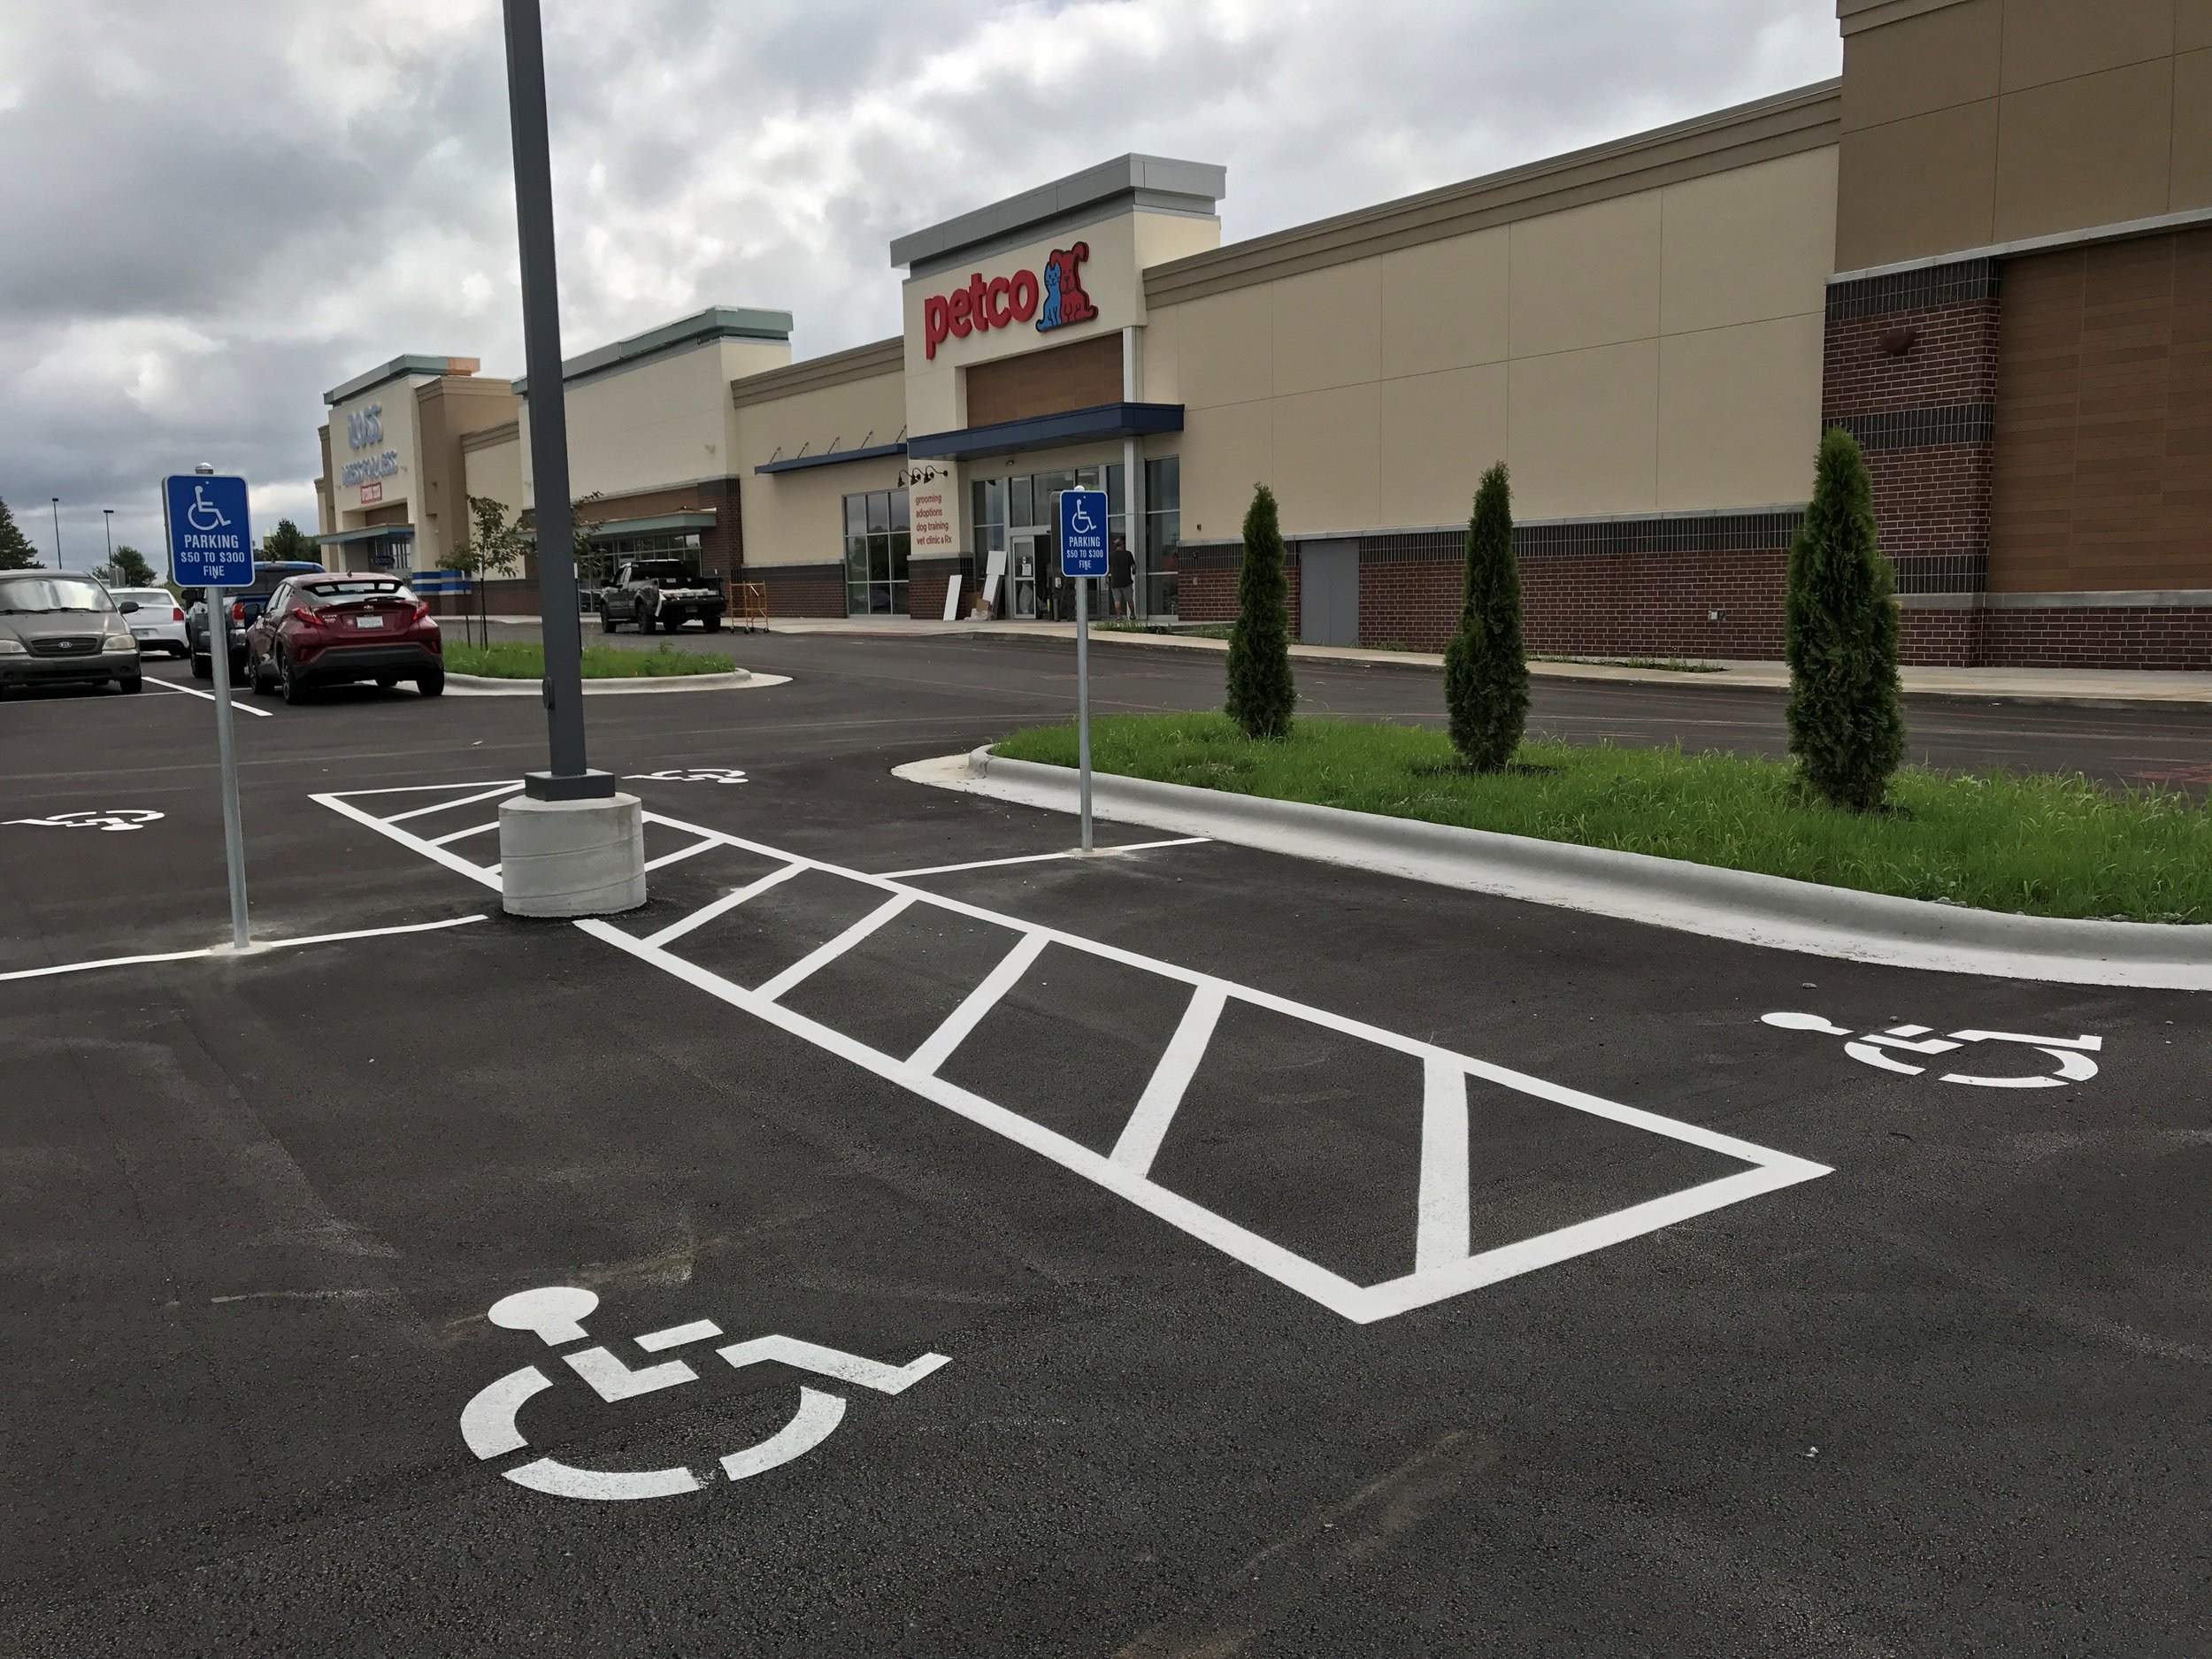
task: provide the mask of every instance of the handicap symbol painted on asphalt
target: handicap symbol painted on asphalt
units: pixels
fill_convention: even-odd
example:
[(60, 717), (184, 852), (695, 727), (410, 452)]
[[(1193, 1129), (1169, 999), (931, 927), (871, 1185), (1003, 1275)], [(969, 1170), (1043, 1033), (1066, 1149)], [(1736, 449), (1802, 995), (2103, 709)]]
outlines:
[(747, 774), (742, 770), (728, 767), (704, 766), (675, 768), (641, 774), (626, 774), (624, 780), (653, 780), (741, 784), (748, 781)]
[[(949, 1363), (949, 1356), (929, 1352), (900, 1367), (787, 1336), (768, 1334), (726, 1345), (715, 1350), (733, 1369), (774, 1361), (818, 1376), (895, 1396)], [(675, 1495), (701, 1489), (712, 1479), (683, 1464), (653, 1470), (605, 1471), (583, 1469), (542, 1455), (502, 1471), (507, 1479), (541, 1494), (589, 1500), (624, 1501)], [(802, 1385), (797, 1411), (783, 1427), (765, 1439), (718, 1457), (720, 1471), (731, 1481), (740, 1481), (790, 1462), (816, 1448), (841, 1425), (848, 1404), (842, 1395)], [(527, 1448), (517, 1418), (524, 1404), (554, 1383), (534, 1364), (509, 1373), (479, 1391), (460, 1415), (463, 1440), (480, 1461)], [(558, 1348), (589, 1340), (580, 1321), (600, 1304), (595, 1292), (575, 1286), (548, 1286), (514, 1294), (494, 1304), (488, 1317), (502, 1328), (534, 1332), (549, 1347)], [(606, 1402), (613, 1403), (697, 1380), (697, 1372), (680, 1359), (632, 1369), (607, 1346), (595, 1343), (560, 1355), (566, 1365)], [(638, 1348), (654, 1354), (723, 1335), (714, 1321), (702, 1319), (636, 1336)]]
[[(1970, 1044), (1991, 1042), (2016, 1043), (2033, 1048), (2058, 1063), (2055, 1072), (2022, 1077), (1995, 1077), (1954, 1071), (1942, 1072), (1940, 1081), (1977, 1087), (2003, 1088), (2045, 1088), (2088, 1080), (2098, 1074), (2098, 1065), (2087, 1056), (2101, 1050), (2102, 1038), (2088, 1034), (2070, 1038), (1965, 1028), (1938, 1037), (1928, 1026), (1907, 1024), (1845, 1041), (1845, 1053), (1865, 1064), (1904, 1075), (1922, 1075), (1929, 1068), (1894, 1058), (1901, 1052), (1929, 1056), (1952, 1053)], [(1853, 1039), (1854, 1033), (1817, 1014), (1780, 1011), (1763, 1015), (1762, 1022), (1771, 1026)]]
[(110, 809), (102, 810), (85, 810), (59, 813), (45, 818), (29, 818), (4, 821), (6, 825), (66, 828), (91, 828), (111, 832), (135, 831), (165, 817), (161, 812), (140, 809)]

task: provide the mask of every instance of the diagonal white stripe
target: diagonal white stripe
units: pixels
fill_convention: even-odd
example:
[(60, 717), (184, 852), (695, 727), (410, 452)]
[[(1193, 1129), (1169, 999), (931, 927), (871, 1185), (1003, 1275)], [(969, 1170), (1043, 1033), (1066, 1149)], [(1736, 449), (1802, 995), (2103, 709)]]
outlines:
[(657, 947), (662, 947), (771, 888), (803, 872), (809, 865), (795, 862), (785, 865), (687, 915), (648, 938), (645, 942)]
[(1025, 933), (963, 1002), (915, 1051), (908, 1064), (921, 1072), (933, 1074), (1028, 969), (1049, 941), (1041, 932)]
[(1178, 1026), (1110, 1155), (1114, 1162), (1141, 1177), (1148, 1172), (1210, 1041), (1225, 1002), (1226, 987), (1221, 982), (1210, 980), (1197, 986)]
[(901, 894), (881, 905), (804, 957), (757, 988), (756, 994), (768, 1002), (775, 1001), (872, 934), (917, 901), (918, 895)]

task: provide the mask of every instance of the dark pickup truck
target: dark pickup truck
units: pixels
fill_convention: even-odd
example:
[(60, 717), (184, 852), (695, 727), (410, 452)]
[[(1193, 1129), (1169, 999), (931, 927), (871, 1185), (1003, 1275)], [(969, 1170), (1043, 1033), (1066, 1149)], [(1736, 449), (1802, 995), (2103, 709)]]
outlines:
[(719, 631), (726, 608), (726, 597), (720, 585), (679, 559), (641, 559), (624, 562), (617, 570), (612, 582), (598, 590), (601, 631), (612, 634), (620, 624), (634, 624), (641, 633), (651, 633), (657, 626), (664, 632), (673, 632), (687, 620), (697, 618), (708, 633)]
[[(289, 576), (321, 572), (325, 567), (311, 561), (257, 562), (252, 584), (245, 589), (225, 590), (230, 675), (234, 686), (241, 683), (246, 663), (245, 632), (260, 616), (274, 589)], [(211, 679), (213, 672), (209, 611), (205, 589), (185, 588), (182, 595), (188, 604), (186, 632), (192, 675), (197, 679)]]

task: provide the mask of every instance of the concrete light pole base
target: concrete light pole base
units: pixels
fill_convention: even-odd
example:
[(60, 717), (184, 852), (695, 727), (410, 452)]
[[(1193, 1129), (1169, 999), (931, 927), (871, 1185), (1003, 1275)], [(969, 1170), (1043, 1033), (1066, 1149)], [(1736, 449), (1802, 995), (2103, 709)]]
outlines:
[(548, 801), (525, 796), (510, 797), (499, 809), (502, 908), (510, 915), (557, 918), (615, 914), (641, 907), (647, 900), (641, 802), (634, 795), (619, 794), (593, 799)]

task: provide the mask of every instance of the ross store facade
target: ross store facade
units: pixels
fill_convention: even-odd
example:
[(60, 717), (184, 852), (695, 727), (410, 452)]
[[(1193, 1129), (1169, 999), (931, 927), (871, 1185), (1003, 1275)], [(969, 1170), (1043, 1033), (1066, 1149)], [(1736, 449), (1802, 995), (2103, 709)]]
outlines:
[[(763, 584), (772, 616), (1058, 617), (1069, 610), (1054, 544), (1053, 495), (1076, 486), (1107, 491), (1134, 613), (1203, 622), (1233, 615), (1241, 518), (1256, 482), (1274, 489), (1291, 552), (1292, 625), (1309, 641), (1436, 649), (1452, 629), (1471, 493), (1492, 460), (1510, 465), (1532, 649), (1770, 659), (1780, 655), (1783, 575), (1824, 426), (1850, 428), (1868, 451), (1885, 544), (1897, 567), (1907, 657), (1927, 663), (2212, 668), (2212, 7), (2182, 0), (1839, 0), (1843, 76), (1604, 145), (1232, 245), (1221, 242), (1222, 167), (1132, 154), (895, 239), (903, 328), (888, 340), (792, 363), (787, 314), (718, 309), (571, 364), (572, 457), (587, 515), (616, 543), (688, 548), (711, 570)], [(526, 446), (510, 388), (508, 414), (436, 441), (462, 455), (466, 489), (529, 505)], [(326, 533), (370, 539), (372, 503), (349, 499), (329, 435), (387, 382), (350, 388), (326, 432)], [(422, 564), (433, 510), (419, 494), (405, 503)]]

